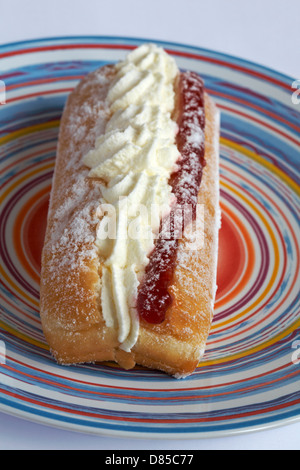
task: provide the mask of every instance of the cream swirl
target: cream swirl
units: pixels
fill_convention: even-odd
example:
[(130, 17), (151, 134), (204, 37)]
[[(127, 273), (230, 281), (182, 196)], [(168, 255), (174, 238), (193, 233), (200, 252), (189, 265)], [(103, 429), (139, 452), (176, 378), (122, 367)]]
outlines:
[(139, 282), (149, 261), (149, 255), (153, 249), (162, 216), (169, 214), (174, 198), (168, 181), (175, 168), (179, 155), (175, 140), (177, 126), (171, 116), (175, 103), (174, 82), (178, 72), (175, 61), (162, 49), (152, 44), (145, 44), (132, 51), (123, 62), (116, 65), (117, 75), (108, 92), (107, 100), (111, 113), (111, 117), (106, 126), (105, 133), (96, 139), (94, 148), (88, 152), (83, 161), (90, 168), (89, 176), (101, 179), (103, 197), (99, 206), (99, 222), (97, 234), (97, 243), (103, 262), (101, 300), (103, 316), (108, 327), (117, 327), (120, 347), (129, 352), (138, 338), (139, 322), (135, 304)]

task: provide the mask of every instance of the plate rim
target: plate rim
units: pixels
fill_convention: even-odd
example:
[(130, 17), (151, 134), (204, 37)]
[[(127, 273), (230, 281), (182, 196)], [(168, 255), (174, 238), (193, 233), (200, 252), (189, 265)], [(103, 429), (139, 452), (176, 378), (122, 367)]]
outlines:
[(20, 45), (51, 41), (86, 40), (96, 39), (101, 40), (117, 40), (143, 42), (154, 42), (157, 44), (163, 44), (175, 47), (185, 47), (199, 52), (200, 51), (210, 54), (216, 54), (220, 56), (242, 62), (246, 64), (261, 68), (267, 72), (271, 72), (276, 74), (285, 80), (290, 80), (294, 81), (295, 77), (280, 71), (273, 67), (268, 66), (250, 59), (246, 59), (237, 54), (233, 54), (214, 49), (195, 45), (187, 43), (161, 39), (148, 38), (140, 36), (134, 36), (96, 35), (61, 35), (59, 36), (53, 36), (37, 37), (16, 41), (12, 41), (0, 44), (0, 55), (2, 48), (16, 47)]
[(192, 432), (185, 432), (180, 434), (171, 434), (155, 432), (156, 433), (141, 433), (129, 431), (122, 431), (118, 430), (114, 431), (104, 429), (103, 427), (85, 428), (83, 426), (71, 424), (66, 421), (62, 422), (54, 423), (51, 421), (44, 422), (42, 416), (39, 420), (36, 414), (33, 414), (32, 417), (25, 416), (29, 413), (19, 413), (14, 411), (15, 409), (11, 407), (11, 411), (0, 409), (1, 413), (38, 425), (45, 427), (49, 427), (53, 429), (59, 429), (62, 431), (72, 432), (78, 434), (83, 434), (87, 436), (93, 436), (117, 438), (124, 439), (129, 438), (133, 438), (139, 441), (154, 440), (158, 440), (163, 439), (169, 442), (174, 441), (202, 440), (211, 438), (211, 439), (227, 437), (233, 437), (243, 435), (249, 435), (257, 432), (261, 432), (281, 428), (295, 424), (300, 423), (300, 414), (297, 416), (273, 421), (255, 426), (249, 426), (242, 428), (232, 429), (224, 431), (200, 432), (190, 433)]

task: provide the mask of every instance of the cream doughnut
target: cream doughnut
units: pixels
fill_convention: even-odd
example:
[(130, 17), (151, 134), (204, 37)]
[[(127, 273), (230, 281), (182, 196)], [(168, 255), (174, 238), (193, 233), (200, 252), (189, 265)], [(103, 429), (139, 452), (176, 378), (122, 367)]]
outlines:
[(70, 94), (62, 116), (42, 260), (40, 299), (40, 313), (44, 334), (54, 357), (60, 364), (69, 364), (100, 361), (114, 361), (126, 369), (139, 365), (164, 371), (178, 378), (185, 377), (193, 372), (204, 352), (212, 321), (216, 286), (218, 232), (220, 220), (219, 199), (219, 113), (212, 100), (205, 91), (202, 79), (195, 72), (180, 72), (173, 57), (155, 44), (145, 44), (131, 51), (124, 60), (114, 65), (105, 66), (87, 75)]

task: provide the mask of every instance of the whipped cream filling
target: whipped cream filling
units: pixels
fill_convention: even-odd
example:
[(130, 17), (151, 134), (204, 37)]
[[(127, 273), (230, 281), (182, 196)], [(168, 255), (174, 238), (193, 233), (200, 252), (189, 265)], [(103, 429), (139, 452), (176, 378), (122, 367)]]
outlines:
[(101, 179), (102, 198), (98, 210), (99, 221), (96, 241), (103, 264), (101, 296), (102, 311), (107, 326), (116, 328), (121, 349), (129, 352), (138, 338), (139, 328), (139, 319), (135, 305), (139, 283), (149, 261), (149, 256), (155, 245), (161, 219), (170, 212), (174, 199), (171, 187), (168, 183), (171, 174), (176, 168), (176, 162), (180, 156), (175, 141), (177, 126), (171, 117), (175, 104), (174, 81), (179, 71), (173, 58), (162, 49), (152, 44), (145, 44), (130, 52), (125, 60), (116, 65), (117, 73), (108, 93), (107, 100), (111, 115), (104, 133), (96, 139), (94, 148), (85, 155), (83, 161), (90, 169), (89, 176)]

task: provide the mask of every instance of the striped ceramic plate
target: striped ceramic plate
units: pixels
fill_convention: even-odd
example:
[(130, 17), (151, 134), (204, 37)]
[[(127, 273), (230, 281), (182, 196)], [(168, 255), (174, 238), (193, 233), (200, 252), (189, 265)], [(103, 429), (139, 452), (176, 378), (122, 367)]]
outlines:
[(20, 417), (55, 426), (89, 433), (141, 437), (196, 437), (224, 435), (269, 427), (298, 420), (300, 415), (299, 218), (300, 99), (293, 79), (256, 64), (215, 52), (179, 44), (160, 42), (176, 59), (180, 68), (194, 70), (204, 77), (207, 89), (216, 101), (222, 113), (221, 132), (221, 195), (222, 217), (218, 273), (218, 291), (214, 320), (205, 355), (193, 376), (179, 381), (158, 372), (138, 368), (126, 372), (111, 364), (100, 364), (63, 367), (56, 364), (50, 355), (42, 333), (39, 315), (39, 283), (40, 259), (60, 116), (67, 96), (82, 76), (105, 63), (119, 60), (132, 48), (145, 40), (114, 37), (74, 37), (45, 39), (0, 46), (1, 99), (0, 112), (1, 204), (0, 239), (1, 260), (0, 365), (0, 410)]

